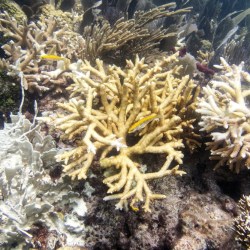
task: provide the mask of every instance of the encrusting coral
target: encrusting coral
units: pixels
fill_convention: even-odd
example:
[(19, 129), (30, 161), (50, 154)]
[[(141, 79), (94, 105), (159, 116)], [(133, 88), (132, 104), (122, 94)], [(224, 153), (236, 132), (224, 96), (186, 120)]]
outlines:
[[(197, 112), (201, 114), (201, 123), (200, 121), (201, 130), (209, 133), (212, 137), (212, 141), (207, 143), (208, 149), (210, 149), (212, 155), (211, 159), (219, 161), (215, 166), (215, 170), (221, 166), (228, 165), (230, 169), (238, 172), (243, 169), (250, 169), (250, 110), (248, 106), (250, 91), (247, 86), (250, 82), (250, 74), (244, 71), (243, 68), (244, 64), (230, 66), (222, 57), (221, 59), (221, 65), (216, 65), (214, 66), (222, 71), (216, 74), (208, 86), (202, 88), (203, 95), (200, 99)], [(246, 89), (244, 86), (245, 83)]]
[[(103, 182), (110, 188), (106, 191), (110, 194), (104, 200), (118, 199), (117, 208), (126, 208), (129, 202), (132, 209), (136, 210), (144, 201), (144, 211), (150, 211), (150, 202), (155, 199), (163, 199), (165, 195), (152, 193), (147, 182), (150, 180), (160, 178), (170, 174), (181, 175), (186, 172), (178, 169), (184, 155), (181, 150), (184, 146), (182, 138), (184, 129), (189, 128), (191, 132), (184, 136), (192, 136), (192, 124), (194, 120), (194, 111), (198, 89), (194, 82), (187, 77), (177, 76), (181, 66), (173, 66), (174, 62), (178, 61), (178, 56), (175, 54), (156, 62), (150, 68), (142, 59), (136, 58), (135, 62), (128, 60), (125, 69), (115, 66), (104, 66), (103, 61), (97, 59), (95, 68), (86, 60), (81, 66), (82, 74), (75, 77), (74, 82), (68, 89), (71, 93), (71, 100), (67, 103), (59, 103), (59, 107), (68, 113), (60, 115), (55, 120), (56, 127), (64, 131), (63, 138), (77, 141), (77, 147), (56, 157), (65, 162), (64, 169), (72, 178), (85, 179), (88, 171), (95, 157), (99, 158), (100, 167), (107, 170), (108, 175)], [(139, 157), (147, 153), (166, 155), (166, 161), (160, 169), (147, 173), (139, 163)], [(128, 137), (131, 137), (133, 142), (128, 143)], [(174, 162), (179, 163), (173, 167)]]

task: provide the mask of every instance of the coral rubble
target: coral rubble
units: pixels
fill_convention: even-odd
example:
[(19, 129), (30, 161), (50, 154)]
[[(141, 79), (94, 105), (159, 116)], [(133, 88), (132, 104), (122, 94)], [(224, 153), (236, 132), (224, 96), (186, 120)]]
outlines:
[(212, 137), (212, 142), (207, 143), (208, 147), (211, 151), (211, 159), (219, 161), (214, 168), (216, 169), (221, 166), (228, 165), (230, 169), (239, 173), (240, 170), (250, 168), (250, 111), (248, 104), (250, 92), (249, 88), (245, 89), (244, 83), (249, 85), (250, 81), (250, 74), (244, 71), (243, 68), (244, 64), (230, 66), (222, 57), (221, 60), (221, 65), (214, 66), (221, 70), (213, 79), (208, 86), (203, 87), (203, 96), (200, 100), (197, 112), (201, 113), (201, 122), (199, 123), (202, 128), (201, 130), (209, 133)]
[[(184, 174), (177, 165), (173, 167), (174, 161), (181, 165), (183, 156), (181, 149), (184, 145), (182, 138), (184, 129), (190, 132), (185, 134), (186, 137), (192, 137), (192, 124), (194, 120), (194, 111), (197, 94), (197, 85), (187, 76), (178, 78), (178, 72), (182, 66), (173, 65), (178, 61), (176, 53), (160, 61), (156, 61), (154, 65), (149, 67), (142, 59), (136, 58), (135, 62), (128, 60), (125, 69), (112, 65), (105, 67), (101, 60), (96, 60), (96, 68), (86, 61), (81, 65), (82, 74), (75, 78), (75, 82), (68, 88), (72, 97), (68, 103), (59, 103), (59, 107), (63, 109), (67, 114), (60, 114), (55, 121), (57, 127), (64, 132), (62, 138), (77, 141), (77, 145), (74, 149), (64, 152), (56, 158), (65, 162), (64, 170), (73, 178), (83, 179), (87, 178), (87, 172), (96, 156), (100, 159), (100, 166), (108, 172), (103, 182), (109, 187), (108, 191), (109, 195), (103, 199), (108, 200), (118, 199), (117, 208), (124, 208), (129, 203), (132, 208), (136, 210), (142, 201), (145, 211), (150, 211), (150, 201), (165, 197), (165, 195), (152, 193), (147, 182), (150, 180), (166, 176), (171, 174), (180, 175)], [(139, 157), (148, 153), (165, 155), (166, 161), (160, 169), (147, 173), (140, 164)]]

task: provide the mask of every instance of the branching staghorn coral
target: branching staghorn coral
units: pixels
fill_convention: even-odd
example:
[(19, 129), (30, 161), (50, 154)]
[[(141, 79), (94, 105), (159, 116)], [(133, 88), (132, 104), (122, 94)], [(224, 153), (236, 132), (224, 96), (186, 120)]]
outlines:
[(250, 111), (247, 98), (249, 98), (250, 92), (249, 88), (244, 89), (243, 83), (247, 84), (250, 83), (250, 74), (244, 71), (243, 68), (244, 64), (230, 66), (222, 57), (221, 60), (221, 65), (214, 66), (222, 71), (216, 75), (209, 85), (203, 88), (203, 96), (200, 100), (197, 112), (201, 114), (201, 122), (199, 123), (202, 128), (201, 130), (209, 133), (212, 137), (212, 142), (208, 142), (207, 145), (212, 154), (211, 159), (219, 161), (214, 168), (216, 169), (221, 166), (228, 165), (230, 169), (235, 171), (238, 173), (239, 171), (250, 167)]
[(113, 26), (106, 20), (102, 19), (96, 24), (92, 26), (87, 26), (84, 31), (83, 35), (86, 41), (86, 58), (94, 62), (96, 58), (102, 58), (107, 57), (114, 60), (117, 59), (123, 62), (129, 58), (134, 58), (136, 54), (142, 55), (149, 54), (153, 48), (157, 46), (163, 38), (172, 37), (177, 36), (176, 32), (171, 32), (161, 27), (151, 30), (147, 25), (151, 22), (158, 19), (186, 13), (190, 11), (190, 8), (181, 9), (174, 11), (169, 11), (168, 8), (175, 6), (175, 3), (169, 3), (152, 9), (147, 12), (137, 11), (132, 19), (121, 18), (115, 22)]
[[(48, 83), (54, 84), (55, 88), (59, 85), (58, 89), (60, 89), (60, 85), (66, 82), (65, 76), (59, 76), (63, 71), (68, 69), (69, 65), (69, 60), (77, 60), (83, 49), (85, 44), (83, 38), (78, 34), (70, 30), (67, 25), (59, 29), (56, 22), (53, 18), (43, 20), (43, 21), (32, 22), (28, 24), (18, 24), (16, 20), (9, 16), (6, 12), (0, 14), (0, 30), (10, 41), (2, 46), (8, 58), (6, 59), (1, 59), (0, 66), (8, 70), (8, 74), (22, 78), (24, 88), (31, 92), (36, 91), (41, 92), (48, 89)], [(40, 56), (44, 54), (52, 54), (65, 57), (65, 60), (58, 60), (56, 68), (54, 63), (41, 60)]]
[[(150, 202), (155, 199), (162, 199), (165, 195), (152, 193), (147, 182), (150, 180), (160, 178), (170, 174), (179, 175), (185, 174), (177, 165), (173, 166), (174, 162), (182, 163), (183, 154), (180, 149), (184, 146), (181, 136), (184, 128), (192, 129), (193, 116), (188, 116), (195, 107), (195, 101), (197, 94), (194, 94), (196, 86), (188, 76), (177, 78), (181, 66), (172, 66), (178, 60), (175, 54), (156, 62), (151, 68), (142, 59), (136, 58), (135, 62), (128, 60), (125, 69), (115, 66), (104, 67), (102, 60), (97, 59), (95, 68), (87, 60), (81, 65), (82, 75), (75, 79), (75, 83), (68, 87), (72, 97), (68, 103), (60, 103), (59, 107), (68, 113), (67, 115), (60, 114), (55, 121), (57, 127), (64, 132), (63, 139), (77, 140), (76, 148), (58, 155), (57, 159), (65, 162), (64, 169), (72, 178), (85, 179), (95, 157), (99, 157), (101, 167), (109, 172), (109, 176), (102, 181), (109, 187), (108, 191), (109, 195), (103, 199), (108, 200), (118, 199), (117, 208), (126, 208), (128, 203), (137, 211), (139, 203), (144, 202), (144, 211), (150, 211)], [(144, 172), (143, 168), (139, 163), (138, 159), (146, 153), (165, 155), (166, 161), (161, 168), (148, 173)], [(134, 141), (132, 145), (127, 142), (128, 137), (132, 137)], [(88, 96), (83, 100), (84, 93)]]

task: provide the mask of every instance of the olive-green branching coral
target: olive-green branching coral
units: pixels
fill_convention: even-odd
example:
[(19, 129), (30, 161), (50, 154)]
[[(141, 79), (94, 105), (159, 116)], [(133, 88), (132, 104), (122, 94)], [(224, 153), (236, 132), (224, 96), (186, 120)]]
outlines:
[(243, 68), (244, 64), (242, 62), (239, 66), (233, 65), (231, 66), (221, 57), (221, 65), (214, 66), (222, 71), (216, 75), (209, 85), (203, 88), (203, 96), (200, 100), (197, 112), (198, 111), (201, 115), (201, 120), (200, 125), (202, 128), (201, 130), (208, 132), (212, 137), (212, 141), (207, 143), (212, 155), (210, 159), (219, 160), (214, 169), (218, 168), (221, 166), (228, 165), (230, 169), (238, 172), (243, 169), (250, 169), (250, 110), (248, 104), (248, 100), (250, 93), (249, 87), (245, 88), (243, 84), (245, 83), (246, 85), (250, 83), (250, 74), (244, 71)]
[(240, 210), (240, 215), (235, 219), (234, 228), (236, 232), (236, 240), (243, 246), (247, 249), (250, 249), (250, 196), (246, 196), (244, 195), (240, 200), (238, 205)]
[(152, 53), (152, 49), (158, 45), (163, 38), (178, 36), (176, 32), (172, 32), (165, 28), (161, 27), (151, 30), (147, 25), (151, 22), (161, 18), (168, 17), (189, 12), (190, 8), (181, 9), (174, 11), (167, 10), (171, 7), (175, 6), (175, 3), (169, 3), (152, 9), (147, 12), (137, 11), (132, 19), (121, 18), (115, 22), (113, 26), (105, 19), (101, 19), (96, 25), (85, 27), (83, 35), (86, 41), (86, 58), (94, 62), (96, 58), (107, 58), (114, 60), (118, 59), (119, 62), (125, 62), (125, 59), (134, 58), (136, 54), (143, 56)]
[(20, 6), (13, 0), (0, 0), (0, 10), (2, 11), (6, 11), (8, 14), (16, 19), (18, 23), (22, 24), (26, 22), (27, 22), (27, 17), (26, 15)]
[[(194, 91), (197, 85), (187, 76), (178, 78), (178, 72), (181, 66), (173, 66), (173, 62), (177, 61), (177, 55), (173, 55), (156, 62), (151, 68), (137, 56), (135, 62), (128, 60), (125, 69), (115, 66), (104, 66), (102, 60), (96, 60), (95, 68), (86, 60), (81, 66), (82, 74), (74, 78), (75, 82), (68, 88), (72, 98), (68, 103), (60, 103), (59, 105), (67, 114), (60, 114), (55, 120), (57, 128), (64, 131), (63, 138), (77, 141), (77, 147), (58, 155), (58, 160), (65, 161), (64, 169), (72, 178), (85, 179), (95, 156), (99, 158), (100, 167), (106, 170), (109, 175), (103, 181), (108, 187), (108, 195), (103, 199), (108, 200), (118, 199), (117, 208), (126, 208), (128, 203), (135, 209), (143, 201), (145, 211), (150, 211), (150, 202), (155, 199), (161, 199), (166, 195), (153, 193), (148, 184), (149, 180), (160, 178), (170, 174), (181, 175), (185, 173), (178, 167), (182, 162), (183, 154), (181, 150), (184, 146), (181, 138), (183, 127), (189, 126), (192, 130), (191, 118), (185, 116), (185, 112), (194, 108)], [(147, 173), (140, 164), (139, 158), (147, 153), (165, 155), (166, 159), (164, 164), (157, 170)], [(86, 94), (86, 100), (82, 100)]]

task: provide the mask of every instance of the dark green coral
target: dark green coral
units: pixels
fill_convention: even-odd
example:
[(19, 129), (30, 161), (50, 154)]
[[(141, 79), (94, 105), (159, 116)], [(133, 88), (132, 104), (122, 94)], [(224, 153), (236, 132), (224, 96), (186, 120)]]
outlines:
[(14, 17), (18, 22), (19, 23), (23, 23), (27, 21), (27, 17), (26, 15), (21, 8), (17, 3), (11, 0), (0, 0), (0, 11), (6, 11), (9, 15)]
[(8, 76), (5, 71), (0, 71), (0, 111), (4, 113), (11, 112), (9, 111), (14, 112), (18, 111), (18, 108), (20, 104), (19, 102), (20, 98), (20, 88), (19, 84), (13, 83), (17, 81)]

